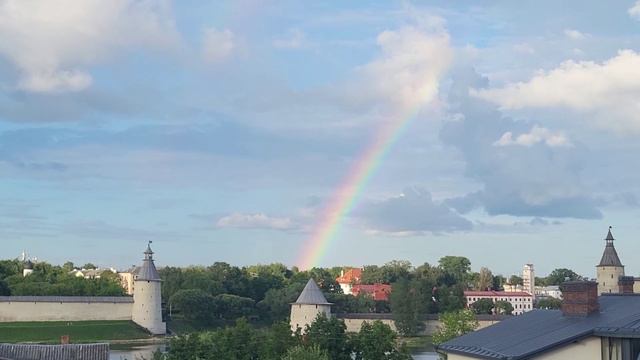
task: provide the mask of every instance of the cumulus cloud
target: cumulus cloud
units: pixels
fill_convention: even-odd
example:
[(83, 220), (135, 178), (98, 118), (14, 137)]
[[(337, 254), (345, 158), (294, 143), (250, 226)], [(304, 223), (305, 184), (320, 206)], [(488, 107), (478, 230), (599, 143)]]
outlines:
[(306, 35), (302, 30), (295, 28), (289, 30), (285, 37), (279, 38), (274, 40), (273, 43), (274, 47), (278, 48), (291, 49), (299, 49), (308, 46)]
[(585, 38), (586, 36), (585, 34), (577, 30), (573, 29), (565, 29), (564, 32), (565, 36), (571, 39), (576, 40), (580, 40)]
[(0, 39), (0, 56), (7, 58), (21, 72), (17, 86), (24, 91), (45, 93), (52, 92), (79, 91), (91, 85), (93, 79), (85, 67), (101, 62), (121, 49), (136, 46), (163, 48), (175, 44), (177, 37), (168, 0), (162, 1), (140, 0), (89, 0), (85, 1), (63, 0), (54, 2), (45, 0), (8, 0), (0, 2), (0, 31), (3, 35)]
[(234, 213), (222, 217), (217, 220), (216, 225), (219, 228), (255, 229), (289, 230), (291, 230), (297, 227), (290, 218), (282, 217), (275, 217), (269, 216), (263, 213), (251, 213), (247, 214), (239, 213)]
[(234, 33), (228, 29), (221, 30), (211, 27), (207, 27), (203, 32), (202, 54), (205, 61), (213, 63), (223, 61), (232, 55), (234, 50), (236, 47)]
[(492, 144), (495, 146), (509, 146), (516, 145), (528, 147), (541, 143), (543, 143), (551, 147), (572, 146), (572, 144), (564, 134), (560, 133), (552, 133), (549, 129), (535, 125), (530, 132), (521, 134), (514, 138), (511, 131), (506, 132), (500, 137), (501, 138)]
[(635, 19), (640, 20), (640, 1), (636, 1), (632, 7), (628, 9), (628, 13), (631, 17)]
[[(585, 186), (581, 178), (581, 169), (585, 160), (580, 146), (525, 146), (539, 142), (545, 142), (554, 136), (539, 129), (523, 121), (517, 121), (505, 116), (492, 104), (468, 95), (470, 88), (486, 88), (488, 81), (471, 70), (456, 71), (449, 98), (456, 119), (444, 123), (440, 136), (444, 143), (453, 146), (459, 150), (465, 162), (465, 174), (483, 186), (481, 190), (448, 200), (446, 204), (463, 213), (479, 208), (491, 215), (504, 215), (551, 218), (599, 218), (603, 215), (598, 208), (602, 205)], [(504, 145), (523, 145), (510, 147), (506, 152), (504, 146), (496, 146), (496, 139), (501, 139)], [(524, 137), (505, 134), (528, 134)], [(555, 145), (560, 141), (550, 140)]]
[(401, 195), (380, 201), (364, 203), (353, 215), (363, 221), (368, 230), (389, 233), (411, 234), (426, 232), (449, 232), (469, 230), (473, 227), (471, 222), (458, 214), (450, 208), (443, 204), (434, 202), (430, 193), (421, 189), (411, 188), (403, 191)]
[(601, 63), (589, 61), (566, 61), (556, 68), (549, 71), (540, 71), (527, 81), (508, 84), (501, 88), (471, 90), (472, 95), (500, 105), (504, 109), (542, 108), (559, 107), (568, 108), (578, 112), (595, 115), (587, 119), (594, 119), (599, 126), (623, 132), (631, 131), (640, 132), (640, 65), (640, 54), (630, 50), (622, 50), (614, 57)]

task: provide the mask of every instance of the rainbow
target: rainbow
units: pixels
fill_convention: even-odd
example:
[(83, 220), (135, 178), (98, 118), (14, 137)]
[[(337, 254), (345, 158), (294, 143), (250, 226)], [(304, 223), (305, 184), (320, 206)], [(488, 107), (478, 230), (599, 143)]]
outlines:
[(416, 116), (421, 107), (417, 107), (400, 116), (396, 116), (391, 120), (382, 125), (369, 145), (353, 165), (345, 179), (331, 198), (321, 216), (321, 220), (313, 231), (311, 236), (304, 246), (296, 264), (303, 270), (312, 268), (319, 265), (340, 228), (344, 219), (354, 207), (359, 197), (393, 145), (402, 135)]

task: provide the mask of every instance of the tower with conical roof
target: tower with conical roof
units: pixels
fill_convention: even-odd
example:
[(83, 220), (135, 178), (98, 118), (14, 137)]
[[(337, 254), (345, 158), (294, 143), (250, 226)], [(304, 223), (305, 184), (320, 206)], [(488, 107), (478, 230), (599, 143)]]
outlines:
[(600, 263), (596, 266), (597, 272), (598, 294), (607, 293), (618, 293), (619, 291), (618, 280), (620, 276), (624, 276), (624, 267), (621, 262), (614, 246), (613, 241), (615, 240), (611, 232), (611, 227), (610, 225), (608, 233), (605, 239), (606, 243), (605, 248)]
[(134, 281), (134, 302), (132, 312), (132, 320), (139, 325), (145, 328), (154, 335), (166, 334), (166, 325), (162, 320), (161, 293), (161, 281), (160, 276), (155, 266), (153, 258), (153, 252), (150, 247), (151, 242), (150, 240), (144, 255), (143, 263)]
[(294, 332), (299, 328), (304, 332), (306, 326), (311, 324), (320, 314), (324, 314), (329, 318), (331, 315), (331, 303), (328, 302), (313, 279), (309, 279), (309, 280), (295, 303), (291, 303), (291, 310), (290, 323), (292, 331)]

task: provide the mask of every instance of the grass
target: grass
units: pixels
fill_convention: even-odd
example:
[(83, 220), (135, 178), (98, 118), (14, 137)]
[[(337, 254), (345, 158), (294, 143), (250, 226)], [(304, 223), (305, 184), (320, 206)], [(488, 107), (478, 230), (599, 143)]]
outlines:
[(421, 336), (417, 337), (400, 337), (399, 340), (401, 343), (404, 342), (410, 351), (414, 352), (417, 351), (434, 351), (433, 347), (432, 338), (431, 336)]
[(111, 340), (122, 340), (145, 339), (152, 337), (146, 331), (131, 321), (74, 321), (72, 322), (20, 322), (0, 323), (0, 342), (9, 343), (27, 342), (36, 343), (59, 343), (62, 335), (69, 335), (72, 343), (104, 342)]

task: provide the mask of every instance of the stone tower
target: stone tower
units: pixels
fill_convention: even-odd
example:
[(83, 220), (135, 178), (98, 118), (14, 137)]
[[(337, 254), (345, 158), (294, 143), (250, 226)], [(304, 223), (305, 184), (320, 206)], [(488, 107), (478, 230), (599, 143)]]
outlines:
[(597, 272), (598, 294), (607, 293), (619, 293), (618, 280), (620, 276), (624, 276), (624, 267), (620, 260), (613, 244), (614, 238), (611, 232), (611, 227), (609, 227), (608, 233), (605, 239), (606, 245), (600, 263), (596, 266)]
[(291, 310), (290, 323), (292, 331), (294, 332), (299, 328), (304, 332), (306, 326), (311, 324), (318, 316), (319, 314), (324, 313), (327, 317), (331, 317), (331, 303), (328, 302), (313, 279), (310, 278), (296, 302), (291, 304)]
[(150, 247), (151, 240), (144, 254), (143, 263), (134, 282), (134, 302), (132, 312), (132, 320), (139, 325), (145, 328), (154, 335), (166, 334), (166, 325), (162, 320), (161, 293), (161, 281), (153, 260), (153, 252)]
[(523, 283), (523, 291), (527, 292), (533, 296), (535, 293), (535, 277), (534, 268), (533, 264), (525, 264), (523, 268), (523, 277), (522, 275)]

